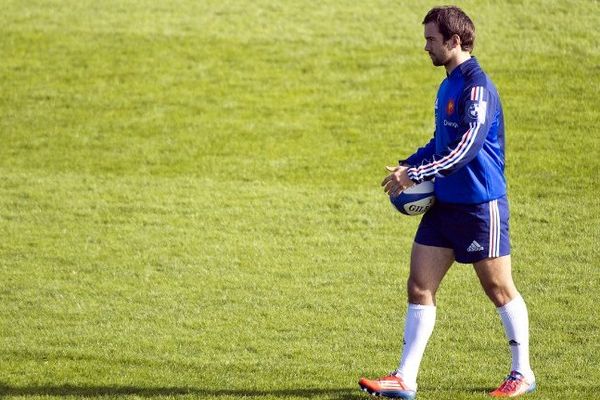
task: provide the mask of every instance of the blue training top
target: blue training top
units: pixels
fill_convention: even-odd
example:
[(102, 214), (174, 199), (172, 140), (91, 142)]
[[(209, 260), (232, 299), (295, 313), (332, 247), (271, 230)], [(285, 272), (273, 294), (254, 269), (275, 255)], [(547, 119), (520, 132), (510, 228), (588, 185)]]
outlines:
[(435, 195), (438, 200), (445, 203), (476, 204), (500, 198), (506, 194), (506, 183), (504, 175), (505, 155), (504, 121), (501, 103), (496, 88), (481, 68), (476, 59), (472, 57), (455, 68), (440, 85), (435, 104), (435, 128), (434, 136), (429, 143), (419, 149), (407, 159), (399, 162), (409, 164), (408, 176), (415, 183), (435, 179)]

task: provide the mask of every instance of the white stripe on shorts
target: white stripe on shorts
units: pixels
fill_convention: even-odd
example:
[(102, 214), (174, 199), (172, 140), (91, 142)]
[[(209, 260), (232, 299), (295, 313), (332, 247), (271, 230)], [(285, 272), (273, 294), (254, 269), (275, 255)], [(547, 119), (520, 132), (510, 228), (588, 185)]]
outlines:
[(498, 200), (493, 200), (489, 202), (490, 223), (489, 244), (488, 248), (489, 250), (488, 257), (499, 257), (500, 249), (500, 217), (498, 205)]

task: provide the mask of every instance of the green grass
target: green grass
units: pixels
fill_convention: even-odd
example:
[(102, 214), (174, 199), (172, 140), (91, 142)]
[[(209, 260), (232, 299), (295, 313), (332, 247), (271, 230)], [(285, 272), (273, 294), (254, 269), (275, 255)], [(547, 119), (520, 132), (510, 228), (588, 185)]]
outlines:
[[(355, 383), (361, 375), (376, 376), (395, 368), (400, 354), (406, 298), (404, 290), (410, 246), (418, 220), (394, 214), (379, 186), (384, 169), (431, 137), (434, 93), (443, 76), (423, 52), (421, 19), (433, 3), (412, 2), (298, 1), (3, 1), (0, 17), (0, 283), (0, 396), (13, 399), (66, 398), (365, 399)], [(479, 32), (475, 53), (501, 91), (507, 123), (514, 275), (530, 309), (532, 362), (540, 389), (531, 399), (595, 399), (600, 391), (600, 322), (596, 312), (600, 287), (598, 195), (600, 59), (599, 6), (597, 1), (514, 1), (506, 2), (468, 1), (458, 3), (473, 17)], [(509, 354), (498, 315), (481, 290), (471, 266), (455, 265), (440, 288), (438, 319), (420, 374), (419, 399), (481, 399), (508, 372)]]

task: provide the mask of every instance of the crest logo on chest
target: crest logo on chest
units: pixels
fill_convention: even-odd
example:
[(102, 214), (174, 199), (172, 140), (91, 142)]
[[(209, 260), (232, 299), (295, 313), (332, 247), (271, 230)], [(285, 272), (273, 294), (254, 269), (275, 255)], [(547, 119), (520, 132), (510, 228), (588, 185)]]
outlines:
[(453, 99), (450, 99), (447, 104), (446, 107), (446, 115), (449, 116), (453, 114), (455, 110), (455, 104)]

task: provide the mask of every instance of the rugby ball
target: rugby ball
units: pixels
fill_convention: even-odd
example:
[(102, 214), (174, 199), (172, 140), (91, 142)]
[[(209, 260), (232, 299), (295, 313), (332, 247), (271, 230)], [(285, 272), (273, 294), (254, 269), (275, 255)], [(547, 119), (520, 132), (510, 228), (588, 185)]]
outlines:
[(424, 213), (431, 208), (435, 201), (434, 190), (434, 184), (430, 181), (426, 181), (413, 186), (403, 191), (397, 196), (390, 196), (390, 201), (398, 211), (406, 215), (419, 215)]

